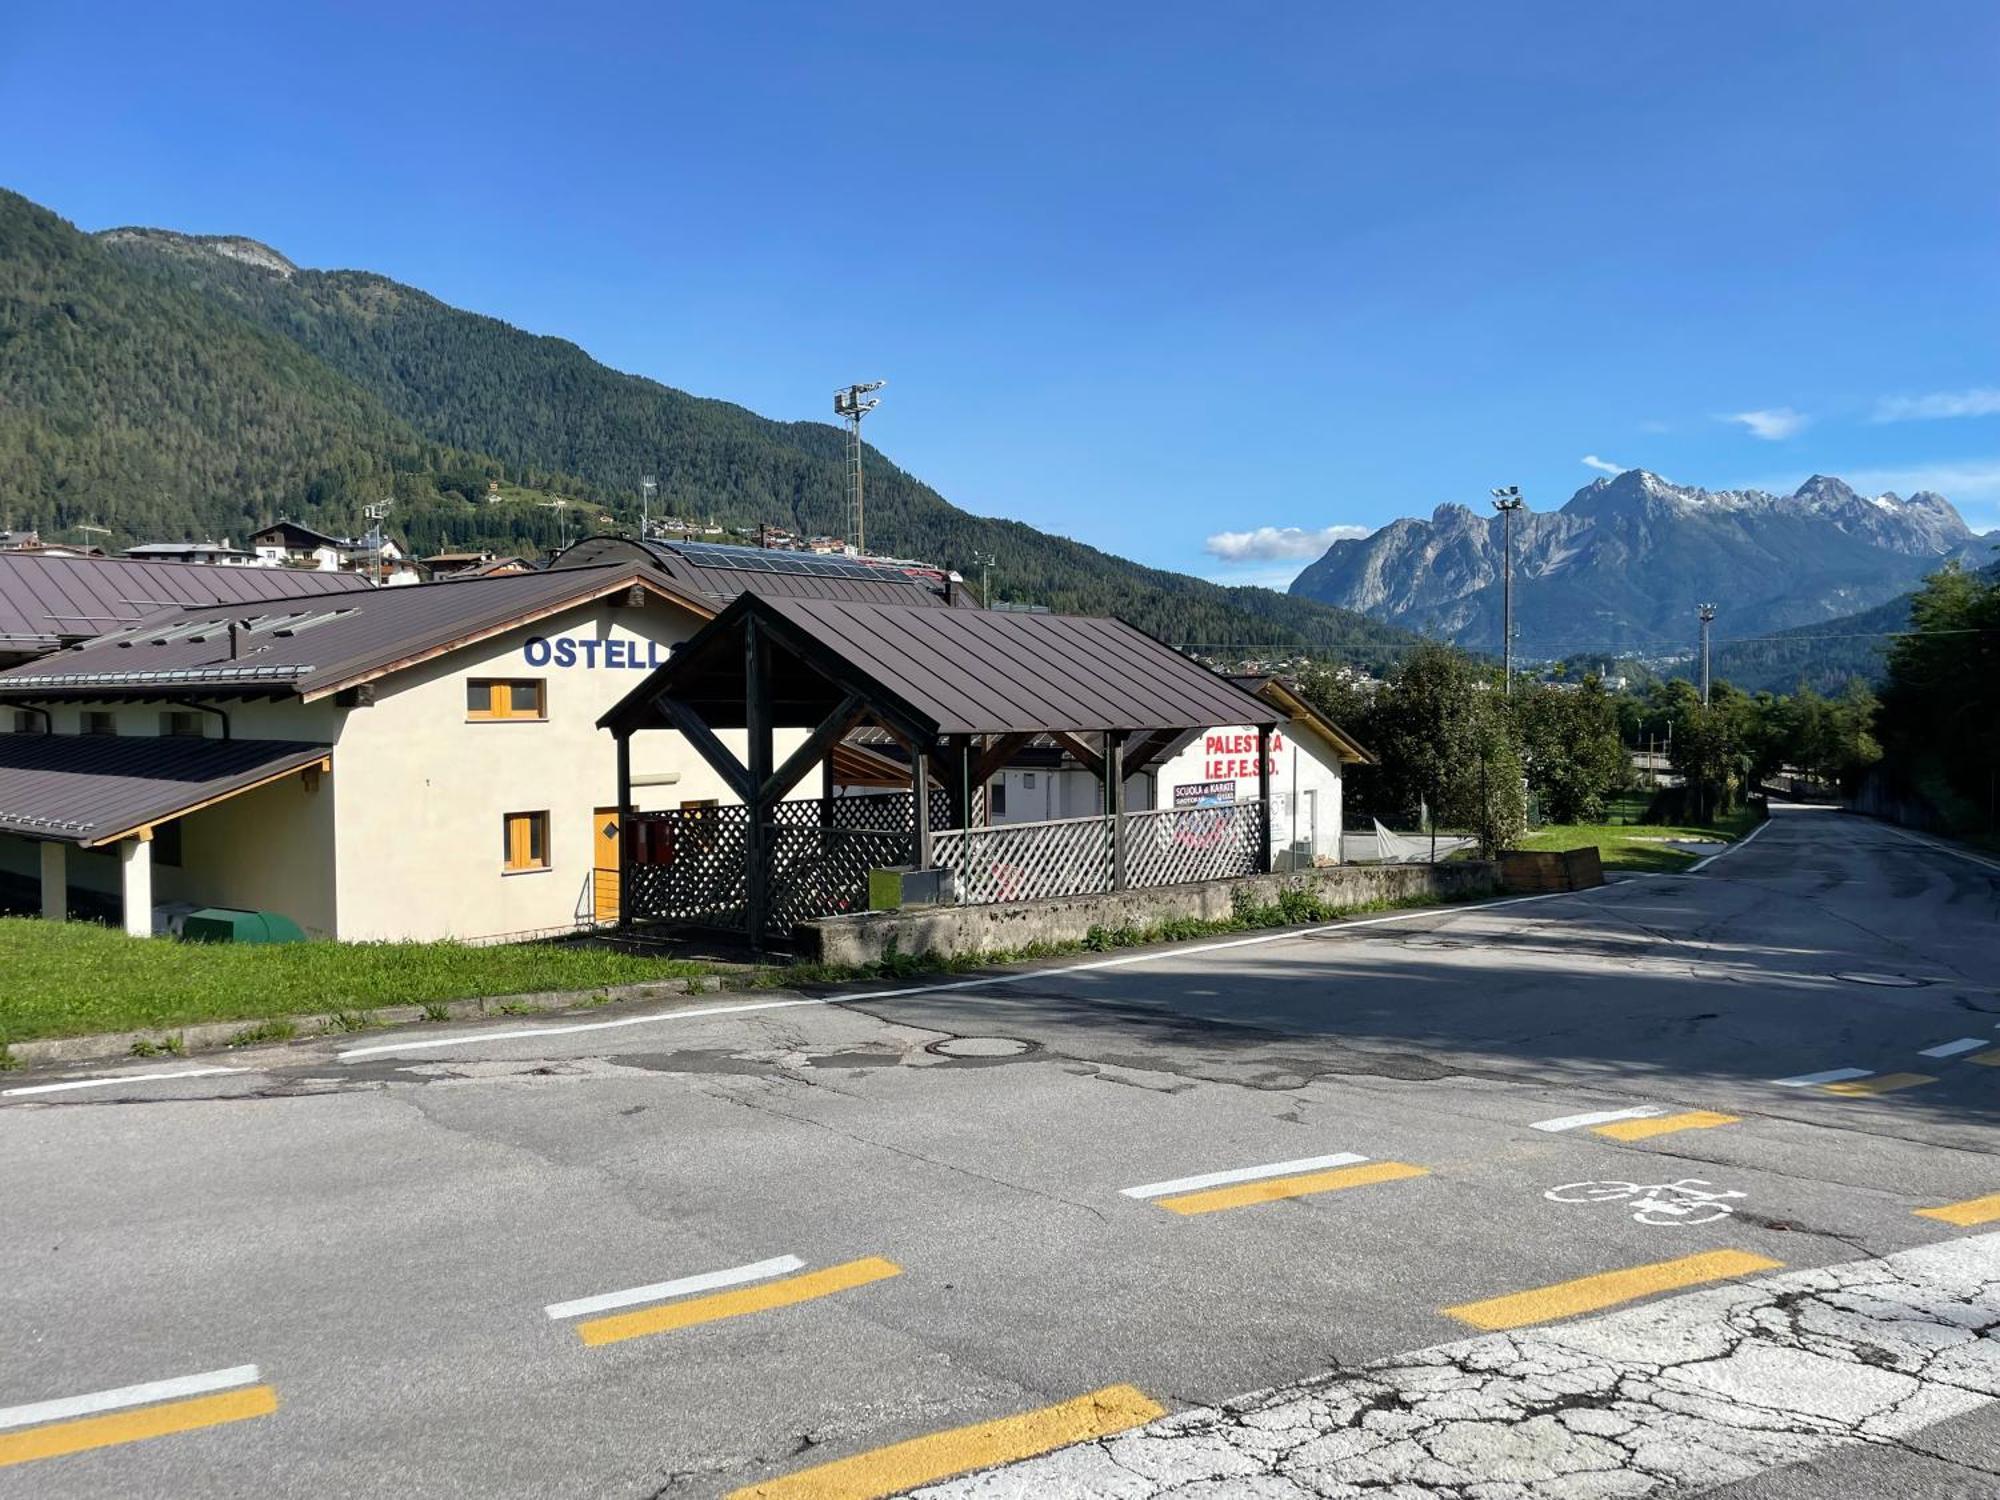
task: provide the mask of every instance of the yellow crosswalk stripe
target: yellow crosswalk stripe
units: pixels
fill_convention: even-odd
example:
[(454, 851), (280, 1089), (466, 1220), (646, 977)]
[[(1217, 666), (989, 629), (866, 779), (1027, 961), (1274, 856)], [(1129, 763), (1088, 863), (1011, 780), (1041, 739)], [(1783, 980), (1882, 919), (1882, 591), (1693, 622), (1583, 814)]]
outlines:
[(1443, 1309), (1445, 1314), (1481, 1330), (1496, 1331), (1551, 1321), (1601, 1309), (1663, 1292), (1780, 1268), (1784, 1263), (1737, 1250), (1720, 1250), (1614, 1271)]
[(1825, 1091), (1841, 1095), (1862, 1097), (1878, 1095), (1937, 1082), (1935, 1076), (1910, 1073), (1892, 1073), (1822, 1085)]
[(1619, 1141), (1634, 1141), (1686, 1130), (1711, 1128), (1740, 1122), (1740, 1117), (1709, 1111), (1696, 1110), (1665, 1116), (1622, 1121), (1595, 1127), (1593, 1133)]
[(1237, 1207), (1429, 1175), (1429, 1168), (1394, 1162), (1372, 1162), (1366, 1164), (1291, 1176), (1265, 1179), (1155, 1199), (1160, 1206), (1183, 1215), (1203, 1214)]
[(1058, 1448), (1123, 1432), (1164, 1415), (1164, 1409), (1130, 1385), (1116, 1385), (1046, 1408), (921, 1437), (735, 1490), (727, 1500), (877, 1500), (952, 1476), (1032, 1457)]
[(2000, 1048), (1996, 1048), (1973, 1054), (1962, 1060), (1984, 1066), (2000, 1066)]
[(697, 1297), (579, 1323), (576, 1330), (585, 1345), (596, 1346), (688, 1327), (739, 1315), (797, 1304), (901, 1274), (901, 1267), (885, 1259), (869, 1257), (732, 1291)]
[(0, 1467), (128, 1443), (268, 1415), (278, 1410), (276, 1390), (268, 1385), (259, 1385), (206, 1396), (58, 1422), (0, 1434)]
[(2000, 1192), (1989, 1195), (1943, 1206), (1915, 1210), (1916, 1215), (1963, 1227), (1975, 1226), (2000, 1220)]

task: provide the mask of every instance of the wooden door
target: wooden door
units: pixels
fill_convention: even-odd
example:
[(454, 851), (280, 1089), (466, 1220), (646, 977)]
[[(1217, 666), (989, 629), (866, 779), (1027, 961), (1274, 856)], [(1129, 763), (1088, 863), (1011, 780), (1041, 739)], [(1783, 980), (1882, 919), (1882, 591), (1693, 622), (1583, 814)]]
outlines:
[(596, 920), (601, 923), (615, 922), (619, 915), (619, 873), (621, 852), (620, 821), (618, 808), (597, 808), (593, 815), (593, 832), (594, 866), (592, 876), (593, 911)]

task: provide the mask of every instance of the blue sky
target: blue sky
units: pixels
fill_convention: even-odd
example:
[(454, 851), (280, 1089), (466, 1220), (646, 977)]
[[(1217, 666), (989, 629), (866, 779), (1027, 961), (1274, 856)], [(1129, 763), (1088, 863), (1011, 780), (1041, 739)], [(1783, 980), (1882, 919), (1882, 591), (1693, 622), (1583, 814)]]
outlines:
[(1603, 465), (1648, 467), (1684, 483), (1779, 486), (1830, 471), (1871, 489), (1940, 488), (1980, 527), (2000, 526), (2000, 147), (1991, 84), (2000, 8), (1963, 4), (1515, 5), (1103, 4), (1035, 9), (908, 4), (218, 5), (17, 2), (0, 21), (0, 180), (89, 229), (133, 223), (257, 236), (309, 266), (373, 268), (530, 329), (571, 338), (606, 362), (784, 418), (825, 418), (835, 384), (888, 377), (870, 438), (958, 503), (1223, 580), (1283, 581), (1328, 527), (1370, 527), (1512, 482), (1552, 509)]

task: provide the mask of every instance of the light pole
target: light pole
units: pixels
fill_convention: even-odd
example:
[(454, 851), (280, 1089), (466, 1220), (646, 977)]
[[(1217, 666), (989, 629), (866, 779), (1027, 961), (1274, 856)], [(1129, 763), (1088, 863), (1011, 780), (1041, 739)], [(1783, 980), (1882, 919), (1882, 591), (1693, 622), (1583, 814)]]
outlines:
[(650, 540), (650, 507), (657, 494), (657, 480), (655, 475), (647, 474), (641, 479), (642, 517), (640, 539), (642, 543)]
[(835, 413), (849, 424), (851, 439), (851, 466), (848, 527), (849, 539), (858, 554), (865, 553), (865, 520), (863, 502), (863, 478), (861, 428), (862, 418), (879, 405), (879, 398), (861, 399), (886, 385), (885, 381), (854, 384), (835, 391), (833, 400)]
[(1513, 514), (1525, 505), (1517, 485), (1492, 489), (1493, 503), (1503, 520), (1503, 651), (1504, 693), (1511, 697), (1513, 639), (1514, 635), (1511, 596), (1511, 530)]
[(378, 587), (384, 583), (384, 563), (382, 552), (384, 543), (382, 523), (393, 504), (393, 499), (387, 499), (364, 507), (363, 515), (371, 524), (371, 534), (364, 540), (372, 541), (374, 581)]
[(995, 562), (993, 555), (983, 551), (975, 551), (972, 561), (981, 568), (981, 608), (990, 608), (990, 568)]
[(1712, 603), (1698, 604), (1698, 618), (1700, 622), (1701, 656), (1701, 697), (1704, 708), (1709, 706), (1711, 682), (1710, 669), (1710, 627), (1716, 616), (1716, 606)]

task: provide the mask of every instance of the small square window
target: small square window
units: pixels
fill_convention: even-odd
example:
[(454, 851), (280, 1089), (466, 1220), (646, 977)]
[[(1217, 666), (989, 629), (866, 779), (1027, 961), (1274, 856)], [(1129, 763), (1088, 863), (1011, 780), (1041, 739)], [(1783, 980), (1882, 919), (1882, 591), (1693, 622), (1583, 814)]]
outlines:
[(47, 720), (39, 711), (18, 708), (13, 715), (13, 728), (15, 733), (24, 734), (38, 734), (46, 732)]
[(476, 721), (539, 720), (546, 718), (545, 686), (541, 679), (467, 679), (467, 719)]
[(205, 737), (203, 715), (192, 711), (174, 710), (160, 713), (160, 734), (164, 737)]
[(94, 711), (86, 710), (81, 715), (81, 733), (86, 735), (103, 736), (117, 736), (116, 716), (108, 711)]
[(550, 867), (548, 840), (548, 812), (507, 813), (503, 820), (503, 870), (510, 872), (546, 869)]

